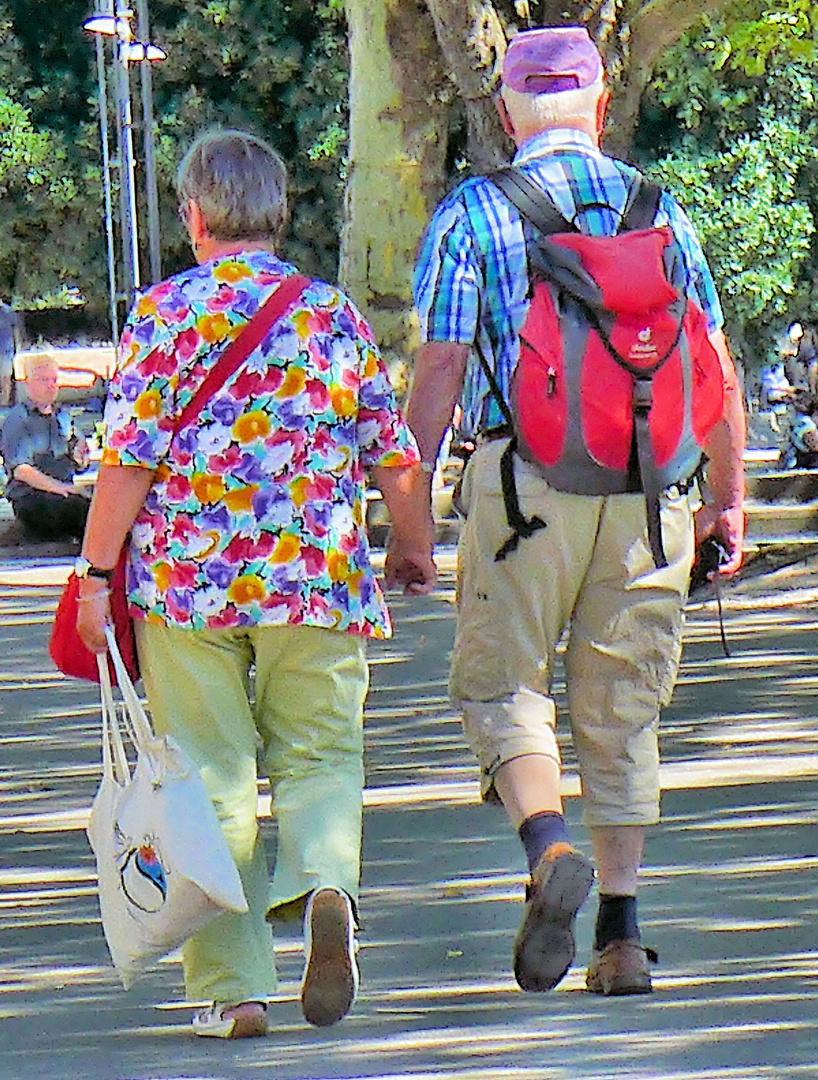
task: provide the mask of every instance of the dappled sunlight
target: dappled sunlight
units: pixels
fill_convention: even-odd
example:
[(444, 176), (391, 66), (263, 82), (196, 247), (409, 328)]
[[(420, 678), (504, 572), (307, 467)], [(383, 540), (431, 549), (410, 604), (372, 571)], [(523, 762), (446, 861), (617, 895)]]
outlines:
[[(664, 823), (649, 831), (639, 904), (644, 941), (659, 952), (652, 997), (606, 1001), (583, 991), (593, 935), (596, 888), (577, 916), (577, 958), (565, 979), (548, 995), (521, 993), (511, 973), (511, 945), (523, 910), (525, 856), (502, 810), (480, 803), (478, 775), (445, 689), (454, 618), (450, 566), (432, 597), (391, 597), (396, 638), (371, 644), (372, 684), (366, 708), (366, 770), (360, 946), (361, 994), (349, 1018), (330, 1030), (308, 1028), (298, 1003), (303, 957), (298, 925), (274, 929), (279, 986), (270, 1000), (270, 1038), (237, 1045), (193, 1038), (188, 1025), (193, 1004), (182, 1001), (179, 952), (164, 959), (125, 995), (110, 964), (99, 920), (93, 859), (83, 829), (100, 774), (97, 688), (51, 671), (45, 648), (58, 589), (15, 588), (0, 597), (5, 653), (0, 689), (0, 1015), (11, 1037), (1, 1056), (9, 1078), (67, 1080), (79, 1074), (54, 1071), (68, 1030), (93, 1080), (157, 1077), (280, 1080), (700, 1080), (816, 1080), (818, 1076), (818, 837), (814, 778), (818, 776), (818, 679), (814, 658), (815, 608), (724, 606), (732, 658), (724, 658), (713, 605), (690, 610), (680, 685), (662, 720)], [(568, 823), (577, 844), (590, 855), (567, 716), (561, 646), (554, 673)], [(276, 827), (269, 819), (269, 786), (261, 782), (258, 796), (264, 834), (272, 843)]]

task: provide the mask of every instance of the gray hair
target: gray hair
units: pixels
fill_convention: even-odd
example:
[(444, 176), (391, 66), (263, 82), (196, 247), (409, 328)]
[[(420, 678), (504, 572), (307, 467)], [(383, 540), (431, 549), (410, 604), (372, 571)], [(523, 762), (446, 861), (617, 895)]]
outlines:
[(217, 130), (200, 136), (186, 153), (179, 167), (176, 184), (177, 194), (183, 207), (191, 200), (199, 206), (208, 234), (218, 240), (278, 239), (287, 220), (286, 186), (287, 181), (286, 167), (276, 151), (257, 136), (238, 130)]

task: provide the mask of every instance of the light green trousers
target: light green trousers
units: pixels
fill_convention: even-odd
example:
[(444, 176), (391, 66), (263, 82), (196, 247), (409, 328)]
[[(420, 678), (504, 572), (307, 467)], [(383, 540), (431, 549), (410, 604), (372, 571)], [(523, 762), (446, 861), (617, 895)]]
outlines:
[[(170, 733), (199, 765), (239, 870), (249, 907), (247, 915), (222, 914), (188, 940), (182, 951), (187, 998), (230, 1003), (265, 999), (275, 988), (272, 935), (266, 915), (324, 885), (343, 889), (357, 905), (360, 870), (363, 774), (363, 705), (369, 683), (365, 641), (352, 635), (308, 626), (258, 627), (205, 632), (137, 622), (137, 646), (148, 701), (157, 733)], [(270, 777), (273, 813), (278, 823), (278, 847), (272, 883), (257, 821), (257, 774)]]

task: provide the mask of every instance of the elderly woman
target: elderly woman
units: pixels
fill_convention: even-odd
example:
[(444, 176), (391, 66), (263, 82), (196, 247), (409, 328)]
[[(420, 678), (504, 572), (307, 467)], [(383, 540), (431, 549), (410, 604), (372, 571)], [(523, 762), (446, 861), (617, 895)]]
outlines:
[[(334, 1023), (348, 1012), (358, 987), (354, 938), (359, 880), (362, 802), (362, 713), (368, 682), (365, 640), (390, 634), (388, 615), (371, 564), (364, 522), (364, 470), (370, 470), (390, 512), (394, 537), (386, 583), (426, 593), (436, 582), (416, 447), (398, 409), (371, 331), (349, 299), (335, 286), (314, 280), (191, 424), (174, 436), (173, 423), (231, 338), (295, 269), (276, 256), (276, 242), (286, 218), (284, 166), (269, 145), (244, 132), (222, 131), (205, 135), (190, 148), (180, 167), (177, 184), (180, 205), (198, 265), (154, 286), (137, 301), (124, 331), (106, 409), (107, 437), (79, 564), (81, 637), (94, 652), (103, 652), (107, 578), (129, 531), (129, 590), (143, 680), (156, 729), (171, 733), (201, 768), (240, 872), (250, 909), (247, 915), (223, 914), (189, 939), (182, 952), (188, 998), (214, 1003), (193, 1018), (196, 1034), (238, 1038), (266, 1032), (266, 999), (275, 987), (270, 918), (304, 911), (306, 965), (301, 998), (304, 1017), (316, 1026)], [(279, 845), (271, 884), (257, 825), (257, 762), (270, 781)]]

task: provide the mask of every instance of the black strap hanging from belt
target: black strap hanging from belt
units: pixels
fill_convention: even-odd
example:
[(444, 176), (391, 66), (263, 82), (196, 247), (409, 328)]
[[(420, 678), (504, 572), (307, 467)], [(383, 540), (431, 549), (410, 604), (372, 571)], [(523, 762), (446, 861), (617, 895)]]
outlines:
[(652, 380), (648, 378), (641, 379), (637, 378), (634, 383), (633, 396), (634, 437), (641, 483), (645, 496), (649, 543), (656, 567), (662, 568), (668, 565), (663, 545), (660, 512), (660, 489), (656, 481), (656, 473), (652, 458), (649, 418), (652, 401)]
[(512, 436), (500, 459), (500, 471), (502, 491), (508, 524), (513, 530), (512, 534), (498, 550), (494, 558), (496, 562), (505, 560), (507, 555), (516, 551), (521, 539), (526, 539), (541, 529), (546, 528), (546, 524), (537, 514), (526, 520), (520, 508), (514, 472), (514, 454), (516, 450), (516, 436)]

